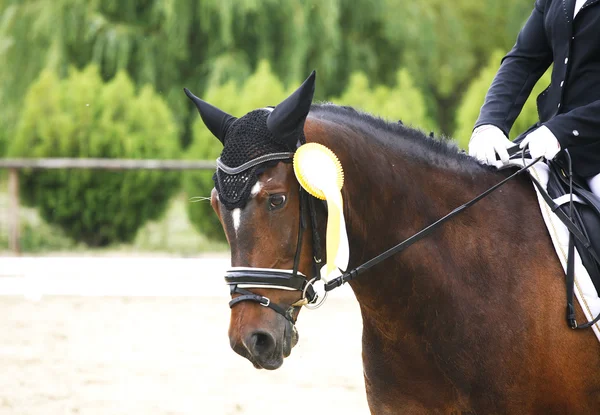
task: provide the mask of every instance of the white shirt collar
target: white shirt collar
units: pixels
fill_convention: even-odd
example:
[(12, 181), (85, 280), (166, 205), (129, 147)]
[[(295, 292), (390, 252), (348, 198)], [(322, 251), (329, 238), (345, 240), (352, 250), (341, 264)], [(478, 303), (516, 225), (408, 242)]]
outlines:
[(574, 17), (575, 17), (582, 7), (586, 2), (588, 0), (576, 0), (575, 5), (574, 13)]

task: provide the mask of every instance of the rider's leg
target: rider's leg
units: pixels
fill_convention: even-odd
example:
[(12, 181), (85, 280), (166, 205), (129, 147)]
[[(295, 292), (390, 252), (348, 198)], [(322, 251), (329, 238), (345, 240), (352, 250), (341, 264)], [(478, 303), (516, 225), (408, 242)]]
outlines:
[(588, 184), (591, 190), (596, 196), (600, 197), (600, 174), (596, 174), (598, 175), (592, 177), (588, 179)]

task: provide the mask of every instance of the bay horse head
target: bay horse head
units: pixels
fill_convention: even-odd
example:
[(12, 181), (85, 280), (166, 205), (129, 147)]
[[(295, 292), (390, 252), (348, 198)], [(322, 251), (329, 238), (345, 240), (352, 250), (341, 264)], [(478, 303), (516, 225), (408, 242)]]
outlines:
[(231, 267), (226, 276), (232, 295), (229, 333), (230, 343), (234, 351), (251, 361), (257, 368), (274, 369), (280, 367), (298, 341), (298, 333), (294, 325), (301, 306), (316, 299), (315, 291), (308, 281), (314, 277), (312, 237), (312, 230), (307, 227), (307, 199), (295, 178), (291, 162), (296, 149), (305, 142), (304, 125), (311, 106), (314, 92), (315, 76), (314, 71), (297, 90), (277, 106), (255, 110), (239, 118), (234, 117), (198, 98), (186, 89), (186, 94), (195, 104), (206, 126), (224, 145), (223, 151), (217, 161), (217, 170), (213, 177), (215, 186), (211, 194), (211, 203), (222, 225), (231, 250)]

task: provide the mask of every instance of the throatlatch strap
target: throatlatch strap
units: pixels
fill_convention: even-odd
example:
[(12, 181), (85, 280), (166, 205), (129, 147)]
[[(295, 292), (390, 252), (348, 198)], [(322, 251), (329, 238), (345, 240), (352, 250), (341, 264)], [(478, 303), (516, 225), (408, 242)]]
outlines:
[(313, 250), (313, 278), (320, 280), (320, 265), (322, 261), (321, 244), (321, 239), (318, 230), (317, 213), (316, 215), (315, 199), (312, 195), (308, 195), (308, 201), (312, 232)]
[(296, 251), (294, 259), (293, 270), (293, 276), (296, 277), (298, 273), (299, 264), (302, 246), (303, 236), (306, 227), (305, 214), (305, 204), (304, 202), (305, 198), (304, 191), (300, 185), (299, 192), (299, 231), (298, 235)]

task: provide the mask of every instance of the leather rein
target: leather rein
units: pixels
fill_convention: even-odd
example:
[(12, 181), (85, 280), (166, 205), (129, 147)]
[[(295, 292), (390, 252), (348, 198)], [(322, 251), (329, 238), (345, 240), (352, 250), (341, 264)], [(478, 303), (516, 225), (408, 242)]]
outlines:
[[(310, 195), (301, 187), (299, 191), (300, 198), (299, 207), (299, 229), (293, 269), (289, 270), (246, 267), (235, 267), (226, 271), (225, 280), (230, 287), (230, 295), (239, 294), (229, 302), (230, 309), (243, 301), (252, 301), (269, 308), (281, 315), (293, 325), (296, 320), (297, 312), (303, 305), (312, 308), (318, 308), (326, 298), (328, 292), (356, 278), (373, 266), (402, 251), (430, 234), (444, 223), (470, 207), (496, 190), (510, 180), (524, 172), (543, 158), (539, 157), (530, 163), (468, 202), (456, 208), (446, 215), (407, 239), (359, 266), (325, 283), (323, 299), (319, 302), (319, 296), (314, 288), (314, 283), (320, 279), (320, 267), (322, 262), (321, 249), (321, 242), (318, 231), (315, 203), (317, 199)], [(308, 226), (308, 220), (312, 229), (313, 263), (313, 278), (310, 280), (298, 270), (304, 234)], [(287, 306), (274, 303), (268, 297), (254, 293), (248, 288), (267, 288), (302, 292), (302, 296), (295, 302)], [(251, 167), (265, 160), (256, 160), (246, 164)]]
[[(314, 288), (314, 283), (320, 280), (320, 269), (322, 261), (321, 242), (318, 231), (315, 203), (316, 199), (300, 187), (299, 192), (300, 199), (299, 206), (300, 213), (298, 238), (294, 261), (293, 270), (250, 268), (232, 268), (226, 272), (225, 281), (230, 287), (231, 295), (240, 294), (229, 302), (230, 308), (244, 301), (253, 301), (270, 308), (294, 325), (298, 310), (303, 306), (310, 308), (318, 308), (326, 299), (328, 292), (356, 278), (375, 265), (404, 250), (430, 234), (446, 222), (475, 204), (543, 159), (539, 157), (525, 165), (526, 148), (521, 152), (516, 146), (508, 150), (511, 156), (520, 152), (524, 166), (512, 174), (466, 203), (456, 208), (438, 220), (393, 247), (351, 270), (344, 272), (338, 277), (326, 282), (324, 286), (324, 294), (321, 300)], [(307, 228), (307, 212), (312, 229), (313, 263), (313, 278), (309, 279), (298, 270), (304, 233)], [(303, 294), (300, 299), (287, 307), (274, 303), (267, 297), (251, 292), (246, 288), (266, 288), (299, 291)], [(567, 322), (572, 329), (585, 329), (600, 321), (600, 314), (587, 323), (580, 325), (576, 324), (573, 300), (572, 251), (569, 256), (569, 266), (571, 272), (567, 272)], [(556, 208), (552, 208), (574, 237), (585, 243), (585, 239), (569, 217)], [(539, 183), (531, 176), (533, 182), (549, 205), (555, 206), (551, 198)], [(246, 164), (256, 165), (265, 161), (260, 158)], [(287, 159), (284, 153), (275, 155), (275, 159)], [(571, 238), (569, 250), (573, 250), (573, 239)], [(593, 257), (600, 263), (592, 249)], [(572, 204), (572, 182), (571, 183), (571, 206)], [(572, 180), (572, 171), (568, 172)]]

